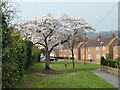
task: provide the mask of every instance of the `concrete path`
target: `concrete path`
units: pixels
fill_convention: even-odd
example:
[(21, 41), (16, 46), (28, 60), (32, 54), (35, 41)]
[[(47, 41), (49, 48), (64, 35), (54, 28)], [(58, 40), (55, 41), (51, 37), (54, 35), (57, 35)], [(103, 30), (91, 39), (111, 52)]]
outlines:
[[(116, 88), (119, 88), (120, 90), (120, 85), (119, 87), (120, 83), (120, 77), (118, 77), (109, 73), (99, 70), (93, 70), (90, 72), (92, 72), (103, 79), (104, 80), (112, 85)], [(119, 85), (118, 86), (118, 84), (119, 84)]]

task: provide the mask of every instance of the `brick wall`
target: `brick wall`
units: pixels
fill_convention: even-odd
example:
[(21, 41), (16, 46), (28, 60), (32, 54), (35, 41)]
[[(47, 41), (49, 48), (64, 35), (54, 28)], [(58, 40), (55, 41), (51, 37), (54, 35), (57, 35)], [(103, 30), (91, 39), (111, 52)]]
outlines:
[[(87, 47), (86, 50), (86, 60), (90, 60), (91, 59), (97, 62), (100, 62), (101, 54), (101, 47), (97, 47), (100, 49), (96, 50), (96, 47), (91, 47)], [(109, 53), (109, 47), (106, 46), (104, 51), (102, 47), (102, 55), (106, 55), (106, 53)], [(85, 50), (84, 52), (82, 47), (81, 49), (81, 60), (84, 60), (83, 55), (85, 55)], [(88, 58), (88, 55), (91, 55), (91, 58)], [(90, 50), (89, 48), (90, 48), (92, 49)], [(96, 56), (99, 55), (99, 57)]]
[[(64, 57), (66, 54), (66, 57), (71, 57), (69, 56), (73, 54), (71, 53), (70, 49), (62, 49), (62, 52), (60, 49), (59, 54), (60, 57)], [(75, 60), (78, 60), (78, 48), (75, 48), (74, 51), (74, 56), (76, 56)]]
[(119, 39), (116, 38), (109, 47), (110, 49), (109, 48), (109, 53), (113, 56), (112, 59), (114, 59), (114, 55), (113, 46), (114, 48), (113, 44)]
[(116, 54), (119, 58), (120, 56), (120, 46), (117, 46), (117, 50), (115, 45), (114, 47), (113, 45), (113, 59), (116, 59)]
[(120, 59), (120, 46), (118, 46), (118, 56)]

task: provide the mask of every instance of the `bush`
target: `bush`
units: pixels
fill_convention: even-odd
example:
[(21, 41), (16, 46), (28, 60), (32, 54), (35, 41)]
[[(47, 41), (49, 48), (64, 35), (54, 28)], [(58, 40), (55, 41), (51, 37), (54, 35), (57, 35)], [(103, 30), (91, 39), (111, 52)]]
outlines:
[(101, 57), (101, 65), (103, 65), (108, 66), (109, 64), (109, 60), (104, 59), (104, 57)]
[(117, 60), (107, 60), (103, 58), (105, 57), (102, 57), (101, 60), (101, 65), (103, 65), (115, 68), (120, 68), (120, 62)]
[(29, 66), (36, 62), (37, 62), (41, 59), (39, 59), (40, 57), (40, 53), (37, 47), (32, 44), (31, 42), (27, 41), (26, 41), (19, 39), (19, 35), (14, 35), (12, 32), (9, 38), (11, 42), (12, 43), (8, 43), (6, 47), (4, 46), (6, 48), (3, 48), (2, 53), (2, 72), (3, 70), (2, 75), (2, 82), (3, 88), (10, 88), (14, 87), (14, 86), (16, 83), (17, 82), (22, 78), (24, 74), (24, 70), (28, 68), (29, 68)]
[(109, 60), (109, 67), (117, 68), (117, 61), (115, 60)]
[[(12, 10), (11, 7), (12, 9), (11, 5), (9, 9), (9, 4), (11, 4), (6, 2), (6, 1), (4, 1), (0, 4), (1, 8), (1, 20), (2, 24), (1, 26), (2, 30), (0, 30), (1, 31), (0, 36), (2, 33), (2, 88), (13, 88), (16, 83), (17, 82), (23, 77), (24, 73), (24, 69), (27, 68), (35, 62), (39, 61), (39, 58), (36, 57), (39, 57), (39, 54), (37, 47), (36, 49), (30, 47), (35, 47), (31, 42), (22, 40), (20, 39), (20, 35), (15, 35), (13, 32), (13, 28), (10, 23), (12, 18), (16, 15), (14, 11), (16, 9)], [(34, 59), (32, 58), (33, 56), (34, 58)], [(6, 5), (8, 4), (8, 6)], [(36, 54), (37, 52), (38, 54)]]
[[(72, 57), (69, 58), (72, 59)], [(73, 58), (74, 60), (74, 57)]]
[(53, 58), (62, 59), (66, 59), (64, 58), (68, 59), (68, 57), (55, 57)]
[(104, 65), (105, 61), (104, 57), (101, 57), (101, 65)]

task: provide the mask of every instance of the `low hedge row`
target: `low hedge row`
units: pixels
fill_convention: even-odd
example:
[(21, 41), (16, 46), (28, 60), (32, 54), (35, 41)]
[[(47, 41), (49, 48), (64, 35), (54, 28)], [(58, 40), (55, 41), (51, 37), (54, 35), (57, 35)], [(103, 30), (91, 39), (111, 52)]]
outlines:
[(103, 58), (105, 57), (102, 57), (101, 60), (101, 65), (103, 65), (115, 68), (119, 68), (120, 70), (120, 61), (118, 59), (114, 60), (107, 60)]
[(68, 57), (55, 57), (53, 58), (62, 59), (66, 59), (64, 58), (69, 59)]

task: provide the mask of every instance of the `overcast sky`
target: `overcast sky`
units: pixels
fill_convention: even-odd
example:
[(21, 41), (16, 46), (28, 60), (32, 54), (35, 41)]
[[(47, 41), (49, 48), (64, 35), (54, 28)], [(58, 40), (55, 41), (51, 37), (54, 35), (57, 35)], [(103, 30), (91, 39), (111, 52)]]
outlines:
[(80, 17), (80, 16), (82, 17), (90, 24), (97, 30), (95, 31), (104, 31), (117, 30), (118, 28), (118, 3), (116, 2), (18, 2), (19, 5), (21, 5), (17, 8), (22, 12), (18, 14), (20, 15), (22, 20), (30, 19), (36, 16), (39, 16), (44, 15), (48, 13), (52, 13), (55, 16), (59, 16), (64, 13), (65, 13), (72, 17)]

